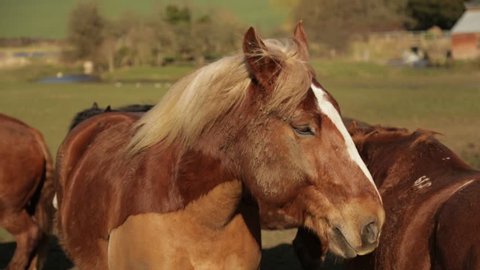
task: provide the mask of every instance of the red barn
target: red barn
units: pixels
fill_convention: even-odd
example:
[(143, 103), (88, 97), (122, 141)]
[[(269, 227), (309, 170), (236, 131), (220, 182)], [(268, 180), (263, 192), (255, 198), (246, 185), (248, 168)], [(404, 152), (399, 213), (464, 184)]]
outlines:
[(452, 55), (454, 59), (461, 60), (472, 60), (470, 59), (480, 58), (480, 6), (479, 2), (473, 2), (475, 3), (466, 4), (466, 11), (457, 22), (454, 26), (451, 31), (452, 45)]

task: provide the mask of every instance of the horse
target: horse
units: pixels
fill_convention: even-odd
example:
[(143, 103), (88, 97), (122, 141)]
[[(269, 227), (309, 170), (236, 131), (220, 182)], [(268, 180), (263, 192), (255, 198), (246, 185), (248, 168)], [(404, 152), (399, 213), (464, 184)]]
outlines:
[[(477, 214), (480, 204), (480, 181), (480, 172), (467, 165), (453, 152), (435, 138), (435, 132), (420, 130), (412, 132), (405, 129), (369, 125), (364, 123), (357, 125), (355, 121), (347, 120), (350, 132), (364, 161), (372, 174), (382, 196), (386, 215), (386, 219), (378, 248), (370, 254), (345, 262), (347, 269), (403, 270), (412, 269), (420, 270), (433, 269), (480, 269), (480, 237), (476, 231), (480, 224), (480, 219)], [(295, 238), (293, 244), (297, 254), (305, 269), (322, 269), (322, 246), (317, 237), (306, 229), (300, 229)]]
[(308, 62), (308, 47), (303, 25), (298, 23), (293, 38), (282, 40), (262, 40), (251, 26), (244, 35), (241, 53), (222, 58), (199, 69), (176, 82), (158, 104), (143, 115), (121, 112), (102, 113), (80, 123), (67, 134), (57, 153), (56, 192), (59, 207), (57, 224), (61, 245), (79, 269), (258, 269), (261, 255), (259, 205), (263, 205), (270, 214), (293, 225), (310, 227), (333, 252), (345, 257), (371, 252), (377, 245), (385, 217), (380, 196), (341, 119), (338, 105), (331, 95), (318, 83)]
[(113, 110), (109, 104), (106, 108), (102, 108), (98, 106), (97, 102), (94, 102), (91, 107), (83, 110), (77, 113), (72, 120), (69, 127), (69, 131), (70, 131), (79, 124), (83, 121), (97, 115), (107, 112), (136, 112), (141, 113), (146, 112), (154, 106), (150, 104), (133, 104), (122, 106)]
[(39, 131), (18, 120), (0, 113), (0, 154), (2, 158), (0, 164), (0, 226), (4, 228), (15, 237), (16, 249), (6, 269), (36, 269), (42, 265), (42, 261), (45, 250), (44, 245), (50, 232), (53, 215), (53, 207), (51, 203), (54, 190), (52, 177), (53, 173), (52, 159), (42, 135)]

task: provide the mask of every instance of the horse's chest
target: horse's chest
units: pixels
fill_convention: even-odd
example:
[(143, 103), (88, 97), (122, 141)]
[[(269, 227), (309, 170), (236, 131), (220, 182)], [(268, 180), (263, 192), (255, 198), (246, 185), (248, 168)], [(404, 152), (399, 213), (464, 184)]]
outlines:
[(260, 261), (260, 248), (245, 223), (241, 215), (237, 215), (226, 226), (216, 229), (206, 228), (184, 213), (179, 213), (158, 214), (152, 213), (130, 216), (124, 224), (112, 231), (109, 241), (108, 253), (109, 269), (257, 269)]

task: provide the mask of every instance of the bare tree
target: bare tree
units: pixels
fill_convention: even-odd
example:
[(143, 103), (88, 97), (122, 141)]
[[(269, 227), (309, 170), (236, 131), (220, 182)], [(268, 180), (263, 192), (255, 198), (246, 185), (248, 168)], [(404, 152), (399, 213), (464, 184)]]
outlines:
[(101, 15), (95, 2), (91, 2), (79, 1), (76, 7), (71, 11), (68, 24), (67, 41), (70, 45), (72, 49), (71, 53), (72, 53), (73, 60), (90, 60), (97, 63), (97, 56), (98, 58), (99, 49), (103, 41), (103, 33), (105, 25), (105, 20)]
[(342, 50), (346, 49), (350, 41), (355, 37), (360, 37), (369, 32), (383, 30), (398, 28), (403, 24), (404, 18), (403, 13), (398, 11), (402, 9), (403, 1), (398, 0), (394, 1), (382, 0), (300, 0), (296, 8), (295, 15), (296, 20), (303, 20), (310, 37), (314, 40), (324, 44), (330, 48)]

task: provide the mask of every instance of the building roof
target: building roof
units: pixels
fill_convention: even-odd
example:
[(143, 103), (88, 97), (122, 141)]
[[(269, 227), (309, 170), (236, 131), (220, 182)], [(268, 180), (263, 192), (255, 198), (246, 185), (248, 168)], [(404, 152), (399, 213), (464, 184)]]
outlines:
[(467, 6), (467, 9), (454, 26), (451, 30), (452, 33), (480, 33), (480, 6), (470, 7)]

